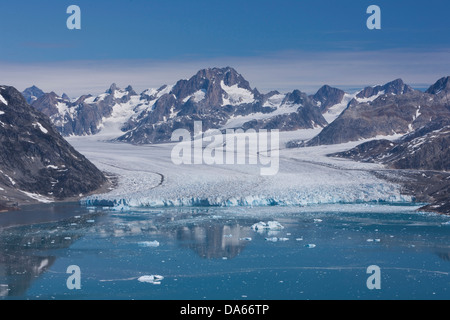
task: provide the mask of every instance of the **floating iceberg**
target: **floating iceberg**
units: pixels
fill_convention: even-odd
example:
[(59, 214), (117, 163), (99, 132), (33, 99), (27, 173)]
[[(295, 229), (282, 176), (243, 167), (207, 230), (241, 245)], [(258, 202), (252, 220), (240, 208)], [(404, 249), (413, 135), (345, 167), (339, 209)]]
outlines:
[(155, 240), (156, 241), (146, 241), (140, 242), (139, 241), (138, 246), (143, 247), (159, 247), (160, 243), (159, 242)]
[(163, 276), (157, 275), (145, 275), (147, 276), (142, 276), (138, 278), (138, 281), (144, 283), (148, 283), (157, 285), (161, 284), (161, 282), (164, 278)]
[(283, 238), (271, 237), (269, 238), (265, 238), (266, 241), (272, 242), (276, 242), (281, 241), (279, 242), (284, 242), (289, 240), (289, 238)]
[(278, 222), (276, 221), (269, 221), (267, 222), (260, 222), (253, 224), (251, 228), (255, 231), (274, 230), (281, 230), (285, 228)]
[(317, 246), (314, 244), (308, 244), (304, 246), (307, 248), (314, 248)]

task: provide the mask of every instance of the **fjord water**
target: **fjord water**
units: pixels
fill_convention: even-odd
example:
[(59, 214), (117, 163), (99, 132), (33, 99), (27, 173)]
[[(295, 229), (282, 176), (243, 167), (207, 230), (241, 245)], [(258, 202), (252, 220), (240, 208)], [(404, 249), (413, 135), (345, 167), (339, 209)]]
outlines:
[[(407, 204), (397, 205), (343, 204), (300, 207), (230, 208), (187, 208), (135, 209), (128, 211), (115, 211), (105, 208), (84, 208), (75, 203), (31, 206), (18, 212), (2, 213), (0, 217), (0, 299), (152, 299), (156, 300), (227, 299), (276, 299), (450, 299), (450, 217), (416, 212), (417, 207)], [(72, 265), (80, 266), (81, 273), (81, 290), (69, 290), (66, 284), (68, 277), (67, 268)], [(372, 265), (380, 266), (381, 273), (381, 290), (369, 290), (366, 284), (368, 277), (367, 268)], [(284, 228), (280, 230), (254, 231), (250, 226), (261, 221), (278, 221)], [(140, 276), (160, 275), (165, 278), (158, 284), (139, 281)]]

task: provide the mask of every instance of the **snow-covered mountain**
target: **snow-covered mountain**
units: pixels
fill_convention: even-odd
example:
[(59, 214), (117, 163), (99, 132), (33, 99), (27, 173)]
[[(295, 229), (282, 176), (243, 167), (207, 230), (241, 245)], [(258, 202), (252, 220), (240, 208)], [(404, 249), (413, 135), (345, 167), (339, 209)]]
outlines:
[[(300, 129), (322, 129), (319, 135), (309, 141), (308, 145), (334, 144), (371, 138), (381, 135), (385, 136), (409, 133), (436, 119), (450, 117), (448, 101), (449, 78), (443, 78), (438, 81), (426, 92), (414, 90), (400, 79), (381, 85), (367, 87), (353, 94), (325, 85), (312, 96), (298, 90), (286, 93), (274, 91), (263, 93), (252, 87), (244, 77), (231, 67), (202, 69), (189, 79), (180, 80), (173, 85), (165, 85), (157, 89), (148, 89), (137, 95), (131, 86), (121, 90), (114, 84), (104, 93), (97, 96), (87, 95), (71, 100), (66, 97), (60, 97), (53, 92), (40, 95), (36, 87), (26, 93), (35, 92), (40, 96), (32, 101), (33, 107), (49, 116), (51, 121), (60, 133), (65, 136), (95, 135), (101, 132), (108, 133), (108, 137), (117, 141), (135, 144), (145, 144), (169, 142), (173, 131), (180, 128), (189, 129), (192, 133), (195, 120), (203, 122), (203, 130), (216, 129), (277, 129), (281, 131), (292, 131)], [(294, 141), (288, 144), (291, 147), (303, 145), (304, 141)]]
[(394, 141), (382, 139), (365, 142), (350, 150), (333, 155), (331, 156), (347, 158), (363, 162), (381, 163), (395, 169), (410, 169), (425, 170), (446, 171), (450, 171), (450, 119), (438, 119)]
[(65, 136), (78, 135), (89, 135), (99, 133), (104, 127), (106, 123), (110, 120), (115, 124), (121, 125), (138, 112), (140, 107), (147, 104), (147, 99), (136, 94), (130, 85), (125, 90), (121, 90), (114, 84), (104, 93), (97, 96), (85, 95), (71, 101), (67, 96), (61, 97), (54, 92), (46, 93), (36, 100), (31, 104), (34, 108), (48, 116), (53, 124), (61, 134)]
[(171, 134), (175, 129), (182, 128), (192, 130), (195, 121), (203, 121), (203, 130), (233, 128), (276, 129), (287, 131), (302, 129), (322, 128), (339, 115), (353, 96), (338, 89), (325, 86), (315, 95), (310, 96), (298, 90), (282, 94), (276, 91), (263, 94), (251, 86), (245, 78), (231, 67), (202, 69), (189, 79), (179, 81), (173, 85), (165, 85), (157, 89), (148, 89), (138, 95), (130, 86), (125, 89), (120, 89), (114, 84), (104, 93), (98, 96), (85, 95), (73, 100), (59, 96), (52, 92), (44, 94), (32, 102), (33, 107), (49, 116), (53, 124), (64, 136), (77, 135), (92, 135), (101, 132), (111, 132), (116, 134), (116, 140), (136, 144), (156, 143), (170, 141)]
[(442, 78), (426, 92), (415, 90), (404, 84), (402, 80), (398, 79), (383, 86), (368, 87), (357, 93), (337, 119), (321, 131), (319, 135), (309, 141), (308, 145), (326, 145), (384, 136), (399, 134), (403, 135), (425, 126), (430, 122), (443, 118), (450, 119), (450, 105), (447, 100), (450, 92), (447, 78)]

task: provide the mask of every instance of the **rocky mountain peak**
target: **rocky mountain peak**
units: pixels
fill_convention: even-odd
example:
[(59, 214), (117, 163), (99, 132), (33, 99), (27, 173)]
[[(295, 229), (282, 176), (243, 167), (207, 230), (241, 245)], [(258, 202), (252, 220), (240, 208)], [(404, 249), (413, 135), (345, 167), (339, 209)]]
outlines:
[(303, 105), (308, 97), (307, 95), (299, 90), (296, 89), (290, 93), (286, 94), (286, 96), (283, 102), (283, 104), (296, 104)]
[(128, 95), (137, 95), (137, 93), (136, 93), (131, 85), (128, 85), (125, 89), (126, 92), (128, 92)]
[(440, 79), (427, 90), (426, 93), (433, 94), (438, 94), (442, 92), (450, 92), (450, 76), (446, 77), (444, 77)]
[(233, 87), (236, 89), (240, 89), (247, 90), (250, 94), (254, 94), (254, 92), (251, 88), (248, 81), (243, 78), (236, 70), (230, 67), (226, 67), (224, 68), (213, 68), (203, 69), (197, 72), (194, 76), (187, 80), (179, 80), (172, 89), (171, 93), (175, 95), (177, 99), (183, 101), (187, 98), (194, 97), (195, 102), (205, 105), (212, 106), (221, 106), (225, 103), (224, 98), (229, 100), (229, 94), (224, 90)]
[(323, 85), (312, 98), (316, 101), (319, 102), (321, 111), (324, 112), (328, 110), (328, 108), (339, 103), (343, 100), (345, 93), (344, 91), (336, 88), (331, 87), (328, 85)]
[(112, 83), (110, 87), (106, 92), (106, 93), (111, 94), (115, 94), (113, 93), (117, 90), (119, 90), (119, 89), (116, 84), (117, 83)]
[(70, 97), (65, 93), (63, 93), (61, 97), (62, 99), (66, 101), (70, 101)]
[(33, 86), (25, 89), (22, 93), (28, 103), (30, 104), (34, 101), (38, 99), (45, 94), (42, 90), (34, 85)]
[(409, 93), (415, 91), (411, 87), (405, 84), (402, 79), (397, 79), (383, 85), (379, 85), (365, 88), (356, 95), (356, 97), (361, 99), (368, 98), (375, 96), (379, 94), (394, 94), (396, 95)]

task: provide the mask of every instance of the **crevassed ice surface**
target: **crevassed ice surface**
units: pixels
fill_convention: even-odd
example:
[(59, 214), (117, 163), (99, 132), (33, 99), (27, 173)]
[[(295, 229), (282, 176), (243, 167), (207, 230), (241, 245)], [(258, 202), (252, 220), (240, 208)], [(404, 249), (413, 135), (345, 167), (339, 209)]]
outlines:
[(135, 146), (127, 144), (103, 142), (96, 136), (92, 137), (68, 138), (72, 144), (102, 170), (116, 175), (119, 180), (118, 187), (108, 193), (91, 196), (82, 201), (87, 205), (111, 205), (133, 207), (196, 206), (257, 206), (280, 205), (304, 205), (330, 203), (379, 202), (409, 202), (411, 198), (401, 194), (399, 186), (376, 178), (370, 171), (383, 168), (375, 164), (364, 164), (346, 160), (329, 158), (327, 154), (351, 148), (361, 142), (350, 143), (334, 146), (322, 146), (294, 149), (284, 149), (285, 142), (303, 135), (309, 139), (315, 130), (307, 130), (290, 133), (281, 133), (279, 161), (277, 174), (272, 176), (261, 176), (262, 164), (248, 165), (208, 165), (204, 164), (174, 165), (170, 155), (175, 144)]

